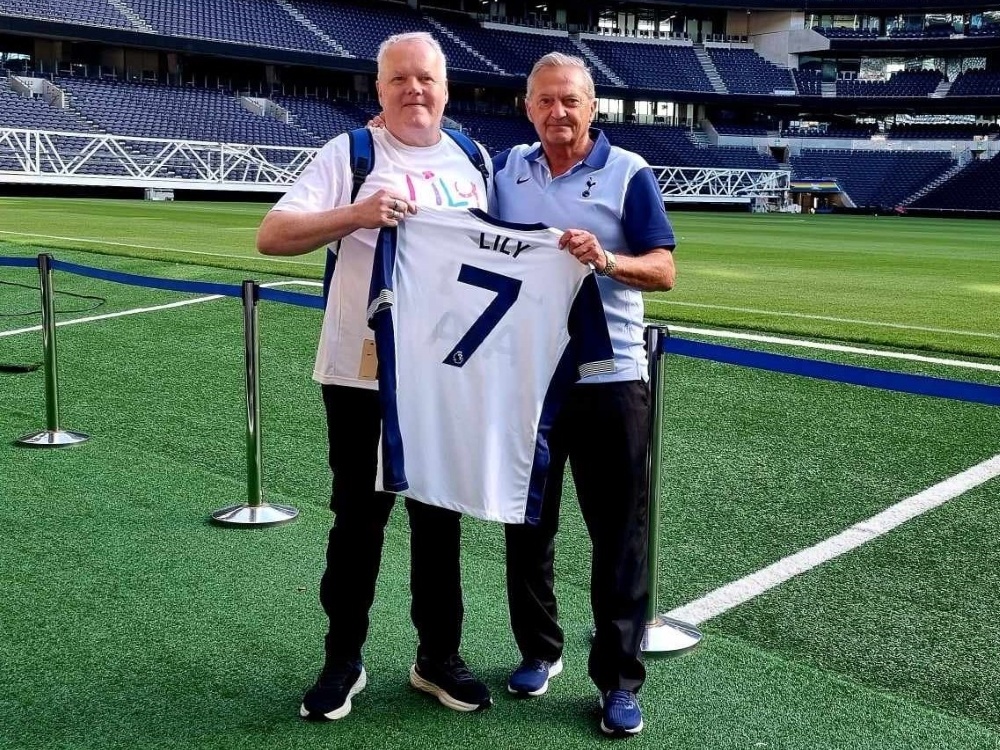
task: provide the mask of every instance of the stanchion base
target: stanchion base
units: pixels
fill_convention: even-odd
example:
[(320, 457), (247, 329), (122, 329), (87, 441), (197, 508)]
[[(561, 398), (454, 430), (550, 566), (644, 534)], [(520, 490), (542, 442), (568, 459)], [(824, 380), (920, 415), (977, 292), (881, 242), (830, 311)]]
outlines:
[(701, 632), (695, 627), (687, 623), (661, 615), (647, 624), (641, 647), (643, 652), (649, 654), (660, 654), (666, 656), (677, 656), (685, 653), (696, 647), (703, 637)]
[(77, 445), (89, 439), (89, 435), (77, 432), (62, 430), (42, 430), (24, 435), (16, 439), (15, 444), (26, 447), (49, 448), (67, 447)]
[(291, 506), (263, 503), (257, 505), (245, 504), (227, 507), (213, 512), (211, 516), (211, 521), (216, 524), (225, 526), (258, 528), (278, 525), (292, 521), (298, 516), (298, 510)]

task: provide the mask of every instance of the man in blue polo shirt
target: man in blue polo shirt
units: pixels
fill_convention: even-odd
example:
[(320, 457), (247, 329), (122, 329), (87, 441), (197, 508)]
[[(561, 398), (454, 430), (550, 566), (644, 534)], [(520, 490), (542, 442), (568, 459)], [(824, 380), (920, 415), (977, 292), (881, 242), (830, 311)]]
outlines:
[(636, 696), (646, 676), (640, 653), (648, 599), (648, 552), (646, 471), (649, 413), (642, 291), (668, 291), (674, 284), (673, 235), (653, 173), (641, 156), (610, 145), (603, 132), (590, 128), (596, 109), (595, 85), (582, 59), (554, 52), (537, 61), (527, 82), (526, 108), (541, 143), (517, 146), (494, 158), (497, 213), (503, 220), (567, 228), (559, 242), (579, 260), (595, 269), (614, 348), (615, 372), (588, 377), (575, 384), (550, 433), (551, 468), (539, 526), (511, 525), (506, 526), (507, 582), (512, 629), (523, 660), (509, 678), (509, 692), (526, 696), (541, 695), (562, 668), (563, 631), (558, 624), (553, 584), (554, 545), (565, 462), (569, 459), (580, 505), (593, 544), (592, 601), (596, 629), (589, 661), (589, 674), (601, 693), (602, 732), (623, 737), (640, 732), (644, 724)]

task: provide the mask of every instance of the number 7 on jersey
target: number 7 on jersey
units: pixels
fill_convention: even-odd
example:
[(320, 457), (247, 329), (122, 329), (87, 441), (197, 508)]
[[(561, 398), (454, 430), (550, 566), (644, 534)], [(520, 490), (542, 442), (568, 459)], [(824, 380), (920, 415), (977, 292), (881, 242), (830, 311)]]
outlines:
[(462, 264), (458, 278), (459, 282), (482, 288), (493, 292), (497, 295), (444, 359), (442, 363), (461, 368), (475, 352), (489, 334), (499, 323), (518, 298), (522, 281), (484, 269), (466, 264)]

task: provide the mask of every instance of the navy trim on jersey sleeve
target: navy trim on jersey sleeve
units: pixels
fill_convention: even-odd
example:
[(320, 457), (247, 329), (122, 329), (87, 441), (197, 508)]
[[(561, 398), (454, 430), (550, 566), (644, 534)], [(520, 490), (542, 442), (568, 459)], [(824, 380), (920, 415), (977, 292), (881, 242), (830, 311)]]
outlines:
[(384, 227), (380, 231), (376, 240), (374, 260), (369, 292), (369, 304), (367, 310), (368, 326), (374, 330), (377, 324), (376, 315), (391, 306), (394, 301), (394, 293), (392, 279), (396, 256), (396, 246), (398, 239), (398, 227)]
[(567, 326), (571, 339), (574, 361), (580, 379), (599, 374), (615, 373), (614, 355), (609, 330), (595, 274), (590, 273), (584, 279), (571, 308)]
[(672, 248), (676, 244), (672, 227), (666, 213), (658, 184), (652, 170), (647, 166), (636, 172), (630, 180), (626, 189), (622, 218), (623, 228), (629, 250), (634, 254), (642, 254), (654, 248)]
[(390, 227), (381, 229), (377, 239), (369, 296), (368, 323), (374, 331), (378, 366), (379, 397), (382, 409), (382, 484), (386, 491), (399, 492), (408, 488), (396, 397), (397, 385), (395, 333), (390, 309), (393, 303), (393, 287), (392, 280), (396, 257), (396, 246), (398, 239), (398, 228)]
[(478, 208), (469, 208), (468, 211), (482, 221), (497, 227), (518, 231), (531, 231), (548, 229), (547, 225), (543, 223), (519, 223), (507, 221), (494, 216), (492, 216)]

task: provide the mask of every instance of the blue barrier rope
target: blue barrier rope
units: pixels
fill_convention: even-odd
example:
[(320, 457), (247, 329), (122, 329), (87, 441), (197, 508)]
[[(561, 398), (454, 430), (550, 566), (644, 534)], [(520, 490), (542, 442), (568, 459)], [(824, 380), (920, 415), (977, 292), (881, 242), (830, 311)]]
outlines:
[(317, 295), (294, 292), (290, 292), (267, 287), (259, 287), (258, 292), (259, 298), (289, 304), (300, 306), (309, 307), (321, 310), (325, 308), (325, 300), (321, 295)]
[(63, 261), (53, 260), (51, 265), (54, 270), (62, 270), (84, 276), (114, 282), (178, 292), (217, 295), (242, 298), (242, 290), (240, 286), (206, 282), (184, 281), (117, 272), (85, 266)]
[[(661, 346), (662, 352), (819, 379), (912, 394), (937, 397), (982, 404), (1000, 406), (1000, 386), (963, 382), (928, 376), (906, 374), (743, 349), (673, 337), (664, 337)], [(117, 272), (53, 260), (52, 268), (104, 280), (171, 291), (217, 295), (242, 298), (242, 290), (239, 286), (217, 283), (184, 281)], [(323, 309), (325, 304), (322, 296), (258, 287), (259, 298), (293, 305)], [(0, 266), (37, 267), (37, 258), (0, 257)]]
[(0, 257), (0, 266), (19, 267), (25, 267), (38, 268), (38, 263), (37, 258), (4, 257)]
[(663, 341), (662, 350), (680, 355), (813, 378), (912, 394), (938, 397), (990, 405), (1000, 405), (1000, 386), (957, 381), (934, 377), (891, 372), (870, 368), (832, 363), (700, 342), (680, 338), (668, 337)]

